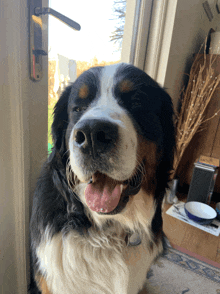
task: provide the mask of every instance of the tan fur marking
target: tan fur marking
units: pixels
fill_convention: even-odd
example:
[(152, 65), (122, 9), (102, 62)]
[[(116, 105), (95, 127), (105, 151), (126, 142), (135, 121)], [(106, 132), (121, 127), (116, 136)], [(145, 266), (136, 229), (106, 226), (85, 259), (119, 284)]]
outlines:
[(133, 90), (134, 85), (133, 82), (132, 82), (129, 80), (123, 80), (120, 84), (120, 85), (119, 87), (121, 92), (123, 93), (127, 93)]
[(48, 289), (47, 283), (44, 277), (38, 274), (36, 275), (36, 279), (39, 289), (41, 290), (42, 294), (52, 294)]
[(79, 90), (79, 98), (84, 99), (86, 99), (88, 97), (89, 93), (89, 89), (87, 85), (85, 84), (83, 84), (81, 88)]

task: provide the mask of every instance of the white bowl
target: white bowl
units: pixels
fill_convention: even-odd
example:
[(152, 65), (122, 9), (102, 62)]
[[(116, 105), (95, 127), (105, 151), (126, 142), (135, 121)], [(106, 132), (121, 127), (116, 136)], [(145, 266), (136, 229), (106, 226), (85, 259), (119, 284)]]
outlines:
[(209, 224), (216, 218), (217, 214), (217, 213), (213, 208), (206, 204), (199, 202), (193, 201), (189, 201), (191, 202), (187, 202), (184, 206), (186, 214), (189, 218), (198, 223), (205, 225)]

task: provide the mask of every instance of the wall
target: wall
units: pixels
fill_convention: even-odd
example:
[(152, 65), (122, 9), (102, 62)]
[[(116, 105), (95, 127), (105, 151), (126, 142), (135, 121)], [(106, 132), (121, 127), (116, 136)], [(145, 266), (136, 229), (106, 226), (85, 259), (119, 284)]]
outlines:
[[(4, 294), (19, 293), (19, 280), (20, 276), (17, 265), (19, 250), (16, 249), (20, 247), (16, 233), (17, 228), (20, 222), (17, 222), (17, 214), (15, 211), (19, 212), (19, 207), (16, 207), (16, 201), (18, 198), (23, 182), (22, 178), (19, 179), (20, 183), (15, 186), (15, 179), (17, 167), (20, 166), (20, 153), (16, 154), (15, 149), (19, 148), (22, 137), (16, 141), (16, 136), (20, 134), (16, 132), (18, 126), (17, 119), (18, 112), (13, 111), (15, 106), (17, 108), (21, 102), (19, 99), (21, 89), (19, 83), (21, 76), (21, 65), (19, 61), (22, 56), (18, 56), (18, 51), (17, 49), (20, 45), (20, 33), (15, 31), (15, 27), (20, 25), (20, 20), (19, 7), (20, 1), (9, 1), (9, 3), (1, 0), (0, 9), (1, 14), (0, 19), (0, 26), (5, 29), (0, 30), (1, 47), (0, 54), (0, 106), (0, 158), (0, 245), (0, 293)], [(14, 159), (17, 155), (19, 163), (16, 167), (14, 164)], [(20, 270), (20, 273), (25, 273), (25, 263)], [(13, 11), (8, 10), (13, 6)], [(10, 30), (10, 37), (7, 35)], [(22, 253), (20, 258), (23, 259)]]
[[(210, 5), (214, 18), (210, 23), (202, 6), (203, 0), (178, 0), (174, 26), (168, 61), (164, 83), (164, 86), (173, 99), (175, 108), (177, 108), (182, 88), (187, 81), (187, 75), (190, 71), (193, 60), (193, 54), (199, 52), (201, 46), (204, 42), (211, 27), (216, 31), (220, 31), (220, 14), (217, 13), (214, 0), (209, 0)], [(197, 134), (194, 137), (183, 156), (177, 175), (180, 179), (180, 185), (190, 184), (193, 171), (194, 163), (200, 155), (213, 156), (219, 158), (219, 156), (210, 151), (215, 142), (213, 141), (216, 136), (207, 124), (205, 130)], [(211, 108), (208, 111), (207, 117), (211, 117), (214, 112), (213, 105), (216, 106), (220, 102), (214, 101)], [(215, 190), (219, 192), (220, 190), (220, 175), (219, 175), (216, 183)], [(209, 123), (218, 125), (218, 116)], [(215, 109), (219, 109), (218, 105)]]
[[(35, 181), (39, 173), (39, 168), (43, 161), (47, 156), (47, 94), (48, 92), (47, 57), (44, 57), (44, 72), (43, 79), (39, 82), (33, 82), (29, 77), (29, 58), (28, 1), (24, 0), (1, 0), (0, 5), (0, 38), (1, 42), (0, 49), (0, 164), (0, 294), (26, 294), (29, 277), (29, 236), (28, 231), (29, 217), (29, 213), (32, 201), (31, 197)], [(43, 39), (45, 46), (44, 50), (47, 49), (47, 27), (46, 25), (43, 34)], [(43, 5), (48, 8), (48, 0), (43, 0)], [(46, 24), (47, 19), (45, 15), (44, 22)]]
[(186, 74), (189, 73), (193, 58), (193, 54), (198, 52), (202, 43), (203, 43), (210, 29), (220, 30), (220, 16), (214, 7), (214, 0), (209, 0), (214, 18), (210, 23), (202, 6), (203, 0), (178, 0), (175, 19), (174, 27), (170, 49), (167, 68), (165, 78), (164, 85), (173, 99), (175, 107), (177, 106), (180, 94), (183, 84), (186, 80)]
[[(0, 293), (5, 294), (13, 293), (17, 286), (16, 275), (15, 260), (16, 262), (15, 247), (15, 229), (14, 222), (13, 199), (10, 197), (13, 192), (13, 189), (11, 183), (12, 168), (11, 145), (11, 137), (7, 134), (10, 134), (10, 107), (10, 102), (5, 95), (1, 96), (0, 119), (0, 126), (1, 124), (0, 133), (0, 186), (1, 190), (0, 199), (0, 263)], [(8, 91), (4, 88), (0, 88), (1, 93), (2, 92)], [(9, 123), (5, 124), (6, 120)]]

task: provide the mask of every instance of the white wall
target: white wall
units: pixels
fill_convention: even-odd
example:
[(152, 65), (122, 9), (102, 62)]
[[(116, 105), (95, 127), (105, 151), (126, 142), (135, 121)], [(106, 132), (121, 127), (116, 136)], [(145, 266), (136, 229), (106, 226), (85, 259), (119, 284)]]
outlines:
[(215, 9), (214, 0), (209, 0), (214, 17), (210, 23), (202, 6), (203, 0), (178, 0), (176, 13), (174, 27), (171, 44), (167, 68), (165, 78), (164, 85), (174, 101), (175, 106), (179, 98), (179, 95), (183, 85), (183, 83), (186, 78), (185, 74), (188, 73), (192, 64), (193, 54), (198, 52), (202, 43), (203, 43), (210, 29), (220, 30), (220, 16)]
[[(12, 181), (11, 174), (12, 176), (12, 169), (11, 142), (12, 138), (7, 134), (10, 134), (10, 130), (11, 126), (10, 122), (11, 116), (10, 111), (10, 101), (8, 100), (6, 95), (2, 95), (0, 102), (1, 105), (0, 110), (0, 155), (0, 186), (1, 190), (0, 195), (0, 294), (6, 294), (13, 293), (17, 286), (16, 275), (15, 262), (16, 258), (15, 253), (15, 237), (14, 214), (13, 199), (10, 197), (13, 192)], [(1, 93), (7, 93), (7, 89), (2, 89)]]
[[(23, 251), (19, 239), (24, 237), (24, 229), (20, 235), (17, 234), (19, 228), (25, 227), (25, 221), (21, 223), (18, 215), (24, 212), (20, 210), (23, 200), (18, 204), (20, 193), (24, 193), (21, 201), (24, 197), (26, 181), (22, 175), (23, 165), (27, 163), (23, 161), (21, 153), (23, 137), (20, 127), (23, 122), (20, 116), (20, 107), (23, 102), (20, 95), (22, 91), (20, 81), (24, 76), (21, 71), (26, 64), (26, 45), (20, 31), (16, 31), (15, 28), (21, 26), (21, 17), (19, 7), (21, 1), (1, 1), (0, 8), (1, 13), (0, 22), (0, 27), (5, 29), (0, 30), (1, 47), (0, 54), (0, 144), (0, 293), (5, 294), (20, 293), (21, 288), (25, 289), (26, 264), (22, 262), (25, 257), (25, 248)], [(25, 212), (22, 216), (24, 221), (26, 218)], [(23, 267), (19, 269), (18, 261)], [(28, 29), (24, 25), (23, 30)], [(17, 165), (15, 162), (17, 157)]]
[[(26, 0), (0, 0), (0, 38), (1, 42), (0, 47), (0, 294), (26, 294), (29, 275), (29, 265), (28, 261), (29, 251), (29, 240), (28, 235), (29, 213), (32, 201), (32, 193), (35, 182), (39, 172), (39, 168), (47, 154), (47, 107), (48, 77), (47, 72), (48, 64), (47, 57), (44, 57), (44, 75), (42, 81), (38, 82), (30, 81), (29, 74), (28, 3)], [(43, 31), (44, 50), (47, 49), (47, 25)], [(44, 6), (48, 7), (48, 0), (43, 0)], [(46, 24), (47, 19), (45, 15), (44, 22)]]

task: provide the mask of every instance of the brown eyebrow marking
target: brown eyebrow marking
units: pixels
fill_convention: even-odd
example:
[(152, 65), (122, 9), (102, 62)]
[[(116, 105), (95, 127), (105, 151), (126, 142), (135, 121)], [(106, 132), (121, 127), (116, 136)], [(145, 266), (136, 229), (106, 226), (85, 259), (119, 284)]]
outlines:
[(89, 93), (89, 89), (87, 85), (85, 84), (83, 84), (79, 90), (79, 94), (78, 92), (79, 98), (84, 99), (88, 97)]
[(134, 89), (134, 85), (132, 81), (128, 80), (123, 80), (119, 85), (120, 92), (125, 93), (127, 93), (133, 90)]

